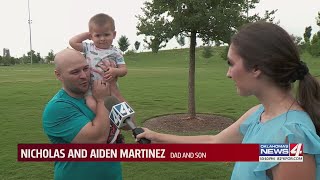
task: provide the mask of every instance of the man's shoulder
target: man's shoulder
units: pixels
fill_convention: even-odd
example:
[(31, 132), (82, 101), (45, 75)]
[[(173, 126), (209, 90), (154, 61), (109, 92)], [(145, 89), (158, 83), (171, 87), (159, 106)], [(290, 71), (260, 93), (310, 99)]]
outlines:
[(49, 103), (53, 103), (54, 102), (68, 100), (69, 98), (68, 94), (62, 89), (60, 89), (52, 98), (49, 102)]
[(62, 117), (69, 116), (70, 112), (77, 112), (79, 108), (80, 110), (81, 105), (77, 101), (72, 99), (64, 90), (60, 90), (45, 106), (43, 113), (43, 122), (57, 120)]
[(68, 106), (68, 105), (72, 104), (72, 100), (68, 94), (63, 90), (62, 89), (58, 91), (47, 104), (45, 108), (45, 109), (49, 109), (60, 108), (64, 106)]

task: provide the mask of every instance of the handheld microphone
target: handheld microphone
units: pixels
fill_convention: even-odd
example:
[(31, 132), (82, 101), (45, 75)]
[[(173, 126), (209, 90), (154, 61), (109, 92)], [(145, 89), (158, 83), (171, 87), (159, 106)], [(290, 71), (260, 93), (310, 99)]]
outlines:
[[(134, 116), (134, 110), (125, 102), (121, 102), (116, 98), (113, 96), (108, 96), (105, 100), (105, 104), (106, 108), (110, 111), (109, 118), (113, 124), (115, 124), (119, 129), (127, 125), (132, 131), (135, 138), (139, 134), (144, 132), (145, 131), (141, 128), (136, 127), (132, 120)], [(151, 141), (145, 138), (143, 138), (139, 140), (140, 145), (141, 144), (149, 144), (152, 142)]]

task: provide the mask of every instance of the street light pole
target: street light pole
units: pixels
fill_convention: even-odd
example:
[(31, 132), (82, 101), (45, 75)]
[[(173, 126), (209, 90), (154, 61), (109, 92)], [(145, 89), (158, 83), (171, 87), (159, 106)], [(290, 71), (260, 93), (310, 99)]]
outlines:
[(32, 59), (32, 48), (31, 33), (31, 26), (32, 20), (30, 18), (30, 11), (29, 0), (28, 1), (28, 8), (29, 18), (28, 22), (29, 26), (29, 32), (30, 36), (29, 34), (30, 38), (30, 52), (31, 66), (33, 62)]

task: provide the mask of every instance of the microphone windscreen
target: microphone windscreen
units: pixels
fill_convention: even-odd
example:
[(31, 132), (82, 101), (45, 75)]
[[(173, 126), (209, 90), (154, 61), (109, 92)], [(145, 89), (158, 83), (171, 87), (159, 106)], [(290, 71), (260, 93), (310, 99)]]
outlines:
[(113, 106), (117, 104), (121, 103), (116, 97), (112, 96), (107, 96), (105, 99), (104, 103), (106, 108), (107, 108), (109, 112), (111, 111)]

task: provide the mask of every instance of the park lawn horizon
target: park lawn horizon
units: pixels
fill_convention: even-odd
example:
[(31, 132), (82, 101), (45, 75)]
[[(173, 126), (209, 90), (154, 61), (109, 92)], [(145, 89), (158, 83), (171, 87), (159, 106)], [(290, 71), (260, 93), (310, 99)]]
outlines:
[[(0, 67), (0, 100), (1, 104), (0, 113), (2, 118), (1, 135), (1, 143), (2, 147), (0, 157), (0, 179), (53, 179), (53, 162), (48, 162), (17, 162), (17, 144), (34, 143), (49, 143), (48, 139), (42, 130), (42, 112), (45, 105), (61, 87), (60, 83), (55, 77), (53, 71), (55, 65), (43, 64), (36, 64), (32, 65), (21, 65)], [(122, 93), (136, 112), (137, 125), (142, 126), (143, 122), (155, 116), (177, 113), (187, 113), (188, 103), (188, 79), (189, 55), (188, 49), (175, 49), (171, 50), (161, 51), (157, 54), (149, 52), (126, 55), (125, 60), (128, 67), (128, 74), (124, 77), (119, 79), (119, 86)], [(196, 78), (195, 82), (196, 108), (197, 113), (210, 113), (229, 117), (235, 120), (251, 107), (259, 102), (253, 97), (241, 97), (237, 95), (233, 81), (226, 77), (227, 67), (226, 61), (222, 60), (219, 53), (224, 49), (215, 47), (213, 57), (207, 59), (201, 58), (201, 49), (197, 49), (196, 60)], [(179, 163), (131, 162), (123, 162), (123, 179), (230, 179), (233, 163), (222, 162), (218, 163)], [(313, 75), (320, 75), (320, 58), (314, 58), (307, 54), (303, 54), (303, 60), (306, 61)], [(124, 132), (127, 143), (135, 143), (130, 132)], [(218, 133), (213, 131), (195, 133), (184, 133), (185, 135), (210, 134)]]

